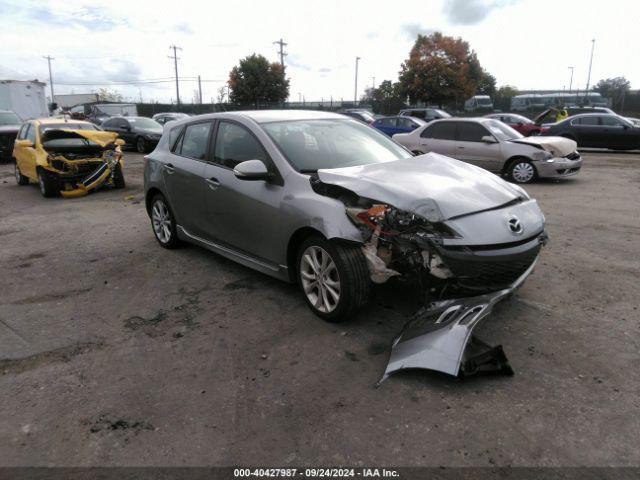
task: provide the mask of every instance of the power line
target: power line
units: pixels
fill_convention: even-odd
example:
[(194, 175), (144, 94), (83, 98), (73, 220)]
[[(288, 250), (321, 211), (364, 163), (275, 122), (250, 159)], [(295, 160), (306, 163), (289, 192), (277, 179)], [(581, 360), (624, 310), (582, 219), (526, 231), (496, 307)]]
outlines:
[(175, 72), (176, 96), (178, 106), (180, 105), (179, 88), (178, 70), (177, 63), (178, 58), (177, 55), (177, 50), (182, 50), (182, 48), (175, 46), (177, 45), (173, 45), (168, 48), (173, 49), (173, 56), (169, 56), (169, 58), (173, 58), (174, 62)]
[(288, 55), (284, 50), (283, 50), (285, 46), (288, 46), (288, 44), (284, 42), (282, 38), (279, 40), (271, 43), (279, 45), (279, 53), (281, 66), (284, 68), (284, 57)]

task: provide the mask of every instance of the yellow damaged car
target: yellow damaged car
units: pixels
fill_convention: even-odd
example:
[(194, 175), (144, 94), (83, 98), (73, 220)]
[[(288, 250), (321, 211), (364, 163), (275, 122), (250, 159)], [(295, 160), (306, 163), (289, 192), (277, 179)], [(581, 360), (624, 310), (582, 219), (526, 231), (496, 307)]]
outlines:
[(125, 143), (116, 133), (103, 131), (93, 124), (89, 122), (52, 117), (28, 121), (22, 125), (14, 143), (13, 156), (15, 160), (15, 177), (18, 185), (28, 185), (30, 180), (37, 181), (43, 196), (50, 197), (61, 195), (65, 197), (80, 197), (105, 185), (114, 188), (124, 188), (123, 161), (121, 147)]

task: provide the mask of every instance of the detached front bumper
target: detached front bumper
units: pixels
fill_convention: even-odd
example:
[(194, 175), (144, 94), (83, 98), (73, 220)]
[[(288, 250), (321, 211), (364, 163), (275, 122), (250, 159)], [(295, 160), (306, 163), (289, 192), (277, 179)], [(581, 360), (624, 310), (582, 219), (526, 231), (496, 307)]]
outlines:
[(555, 157), (549, 160), (539, 161), (532, 162), (540, 178), (562, 178), (575, 175), (579, 172), (583, 162), (581, 156), (576, 152), (566, 157)]

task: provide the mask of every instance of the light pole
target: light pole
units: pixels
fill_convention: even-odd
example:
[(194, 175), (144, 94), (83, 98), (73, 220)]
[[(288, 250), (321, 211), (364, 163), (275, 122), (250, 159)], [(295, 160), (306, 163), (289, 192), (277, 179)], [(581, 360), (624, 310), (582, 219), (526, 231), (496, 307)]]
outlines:
[(55, 59), (49, 55), (48, 55), (43, 57), (43, 58), (47, 59), (48, 63), (49, 76), (50, 80), (51, 103), (51, 105), (55, 102), (54, 95), (54, 90), (52, 74), (51, 65), (51, 60)]
[(573, 66), (569, 66), (568, 69), (570, 69), (571, 73), (570, 78), (569, 92), (571, 95), (572, 87), (572, 82), (573, 78), (574, 68)]
[(298, 93), (299, 101), (300, 104), (302, 101), (302, 95), (299, 91)]
[(355, 85), (354, 98), (354, 102), (357, 103), (358, 83), (358, 67), (361, 57), (356, 56), (355, 67)]
[(586, 86), (585, 97), (588, 93), (590, 83), (590, 79), (592, 67), (593, 58), (595, 42), (595, 39), (592, 39), (592, 45), (590, 59), (588, 74), (587, 82)]

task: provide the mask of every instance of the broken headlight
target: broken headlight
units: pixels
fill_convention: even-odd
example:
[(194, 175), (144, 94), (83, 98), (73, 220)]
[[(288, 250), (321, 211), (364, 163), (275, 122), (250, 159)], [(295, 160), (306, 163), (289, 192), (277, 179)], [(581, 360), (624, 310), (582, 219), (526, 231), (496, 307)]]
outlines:
[(386, 204), (374, 204), (369, 209), (353, 208), (347, 208), (347, 213), (349, 217), (356, 226), (379, 231), (380, 236), (386, 236), (390, 237), (410, 233), (426, 233), (436, 235), (442, 237), (458, 237), (457, 233), (445, 224), (438, 222), (430, 222), (419, 216), (413, 213), (400, 210)]
[(553, 160), (553, 156), (550, 152), (546, 151), (537, 151), (532, 154), (532, 158), (537, 161), (551, 161)]

